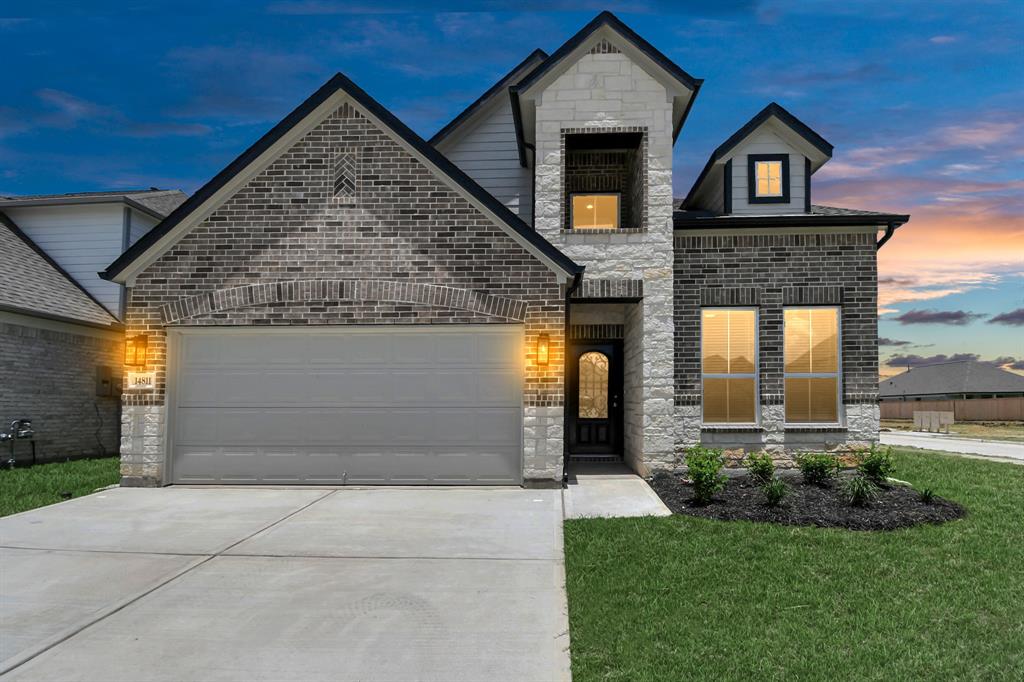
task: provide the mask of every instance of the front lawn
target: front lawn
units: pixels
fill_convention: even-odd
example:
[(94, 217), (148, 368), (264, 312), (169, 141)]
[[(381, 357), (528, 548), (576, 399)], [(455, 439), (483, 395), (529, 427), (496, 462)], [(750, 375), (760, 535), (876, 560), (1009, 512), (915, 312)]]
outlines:
[(62, 493), (70, 493), (72, 497), (89, 494), (95, 490), (119, 482), (119, 457), (110, 457), (99, 459), (80, 460), (58, 463), (44, 464), (24, 468), (0, 470), (0, 517), (55, 503), (63, 500)]
[(574, 680), (783, 680), (1024, 679), (1024, 466), (967, 459), (927, 452), (901, 450), (894, 475), (966, 506), (966, 519), (885, 533), (707, 520), (688, 516), (636, 519), (583, 519), (564, 523)]

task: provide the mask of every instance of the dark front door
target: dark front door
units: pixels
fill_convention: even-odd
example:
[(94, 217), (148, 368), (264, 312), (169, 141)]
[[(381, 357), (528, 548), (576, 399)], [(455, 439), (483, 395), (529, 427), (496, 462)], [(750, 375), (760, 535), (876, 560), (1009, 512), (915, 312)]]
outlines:
[(578, 342), (570, 347), (567, 404), (569, 414), (567, 422), (569, 441), (569, 451), (571, 455), (607, 455), (622, 456), (623, 377), (621, 341)]

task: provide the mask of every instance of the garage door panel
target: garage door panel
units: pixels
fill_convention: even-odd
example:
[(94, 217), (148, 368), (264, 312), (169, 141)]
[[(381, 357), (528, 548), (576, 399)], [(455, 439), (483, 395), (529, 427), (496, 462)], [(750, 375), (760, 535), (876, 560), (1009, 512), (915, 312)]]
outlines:
[(521, 327), (486, 327), (474, 328), (354, 328), (227, 331), (190, 330), (180, 334), (179, 368), (172, 374), (174, 481), (199, 483), (363, 483), (367, 484), (472, 483), (517, 484), (521, 476), (522, 402)]

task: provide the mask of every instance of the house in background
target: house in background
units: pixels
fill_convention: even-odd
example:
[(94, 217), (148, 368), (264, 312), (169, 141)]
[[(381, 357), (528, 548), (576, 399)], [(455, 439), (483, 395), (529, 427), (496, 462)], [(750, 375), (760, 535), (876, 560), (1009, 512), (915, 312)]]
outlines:
[[(119, 452), (119, 420), (124, 352), (121, 313), (125, 304), (124, 287), (101, 280), (97, 273), (186, 198), (179, 191), (146, 190), (130, 192), (99, 192), (23, 197), (0, 197), (0, 429), (7, 429), (14, 419), (32, 419), (40, 460)], [(27, 448), (18, 447), (18, 457), (28, 453)]]
[(1024, 376), (981, 362), (966, 360), (915, 367), (879, 382), (879, 396), (882, 419), (913, 419), (913, 411), (953, 411), (956, 421), (1024, 421)]
[(677, 465), (685, 448), (701, 443), (743, 451), (764, 449), (782, 460), (803, 449), (845, 450), (878, 441), (876, 251), (909, 216), (814, 205), (812, 176), (832, 156), (832, 146), (781, 106), (769, 105), (716, 150), (685, 202), (672, 199), (673, 146), (703, 84), (606, 11), (550, 54), (536, 50), (427, 143), (345, 75), (336, 75), (108, 267), (102, 276), (130, 289), (125, 321), (129, 339), (145, 339), (154, 388), (125, 390), (122, 429), (122, 482), (127, 485), (198, 484), (555, 484), (577, 460), (623, 461), (640, 473)]

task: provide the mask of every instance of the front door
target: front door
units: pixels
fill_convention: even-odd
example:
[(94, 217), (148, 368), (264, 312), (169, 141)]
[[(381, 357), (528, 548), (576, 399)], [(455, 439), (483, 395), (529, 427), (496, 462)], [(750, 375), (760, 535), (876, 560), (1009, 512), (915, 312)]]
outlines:
[(579, 342), (570, 347), (567, 406), (569, 414), (567, 421), (570, 455), (622, 456), (623, 377), (621, 341), (600, 341), (596, 342)]

